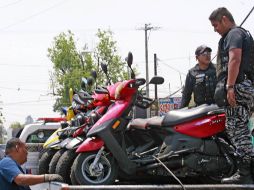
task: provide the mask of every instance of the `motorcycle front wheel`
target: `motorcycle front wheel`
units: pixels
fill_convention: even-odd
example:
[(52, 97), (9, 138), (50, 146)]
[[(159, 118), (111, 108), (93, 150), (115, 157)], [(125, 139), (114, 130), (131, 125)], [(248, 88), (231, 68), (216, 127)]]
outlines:
[[(71, 182), (70, 175), (71, 171), (71, 167), (73, 162), (76, 157), (76, 155), (75, 150), (66, 150), (59, 159), (57, 164), (56, 167), (55, 173), (61, 175), (63, 178), (65, 183), (66, 183), (70, 184)], [(76, 185), (75, 183), (74, 185)]]
[(117, 164), (113, 157), (109, 154), (102, 154), (99, 159), (97, 163), (93, 166), (93, 163), (96, 157), (97, 153), (98, 152), (91, 152), (87, 153), (82, 153), (78, 155), (73, 164), (72, 168), (72, 172), (73, 172), (78, 183), (82, 185), (104, 185), (113, 184), (117, 176), (118, 170)]

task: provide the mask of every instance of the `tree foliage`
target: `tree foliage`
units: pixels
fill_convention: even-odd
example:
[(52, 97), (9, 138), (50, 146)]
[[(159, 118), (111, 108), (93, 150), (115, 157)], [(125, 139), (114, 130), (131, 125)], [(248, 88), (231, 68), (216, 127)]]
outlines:
[[(48, 49), (48, 56), (54, 65), (54, 71), (51, 75), (51, 87), (53, 91), (53, 95), (58, 96), (54, 105), (54, 111), (61, 110), (61, 106), (70, 106), (69, 93), (69, 88), (78, 89), (80, 88), (81, 81), (81, 77), (88, 77), (90, 74), (90, 72), (93, 68), (92, 60), (91, 55), (87, 54), (83, 55), (78, 53), (75, 43), (74, 39), (74, 35), (69, 30), (67, 34), (63, 33), (56, 37), (54, 39), (53, 47)], [(81, 61), (84, 59), (86, 60), (85, 64)]]
[(22, 125), (18, 122), (13, 122), (12, 124), (11, 122), (10, 128), (15, 129), (20, 129), (24, 127), (23, 125)]
[(7, 131), (6, 130), (2, 124), (0, 124), (0, 144), (3, 144), (5, 140), (5, 136), (7, 135)]
[[(110, 30), (104, 31), (103, 31), (99, 29), (97, 33), (97, 38), (98, 36), (99, 41), (95, 49), (94, 54), (95, 60), (97, 60), (97, 70), (100, 74), (101, 73), (99, 64), (102, 63), (107, 65), (108, 69), (108, 75), (110, 76), (111, 82), (116, 83), (114, 82), (121, 81), (128, 78), (127, 77), (127, 64), (123, 61), (122, 61), (120, 56), (118, 54), (116, 44), (117, 42), (113, 40), (113, 34)], [(99, 85), (104, 83), (106, 79), (105, 75), (99, 75), (98, 80)]]
[(4, 123), (3, 122), (3, 117), (4, 119), (3, 114), (0, 110), (0, 124)]
[(113, 34), (110, 30), (106, 31), (98, 30), (97, 34), (98, 42), (95, 49), (91, 52), (87, 52), (87, 46), (79, 53), (76, 47), (74, 39), (74, 34), (69, 30), (67, 34), (63, 33), (54, 38), (53, 46), (48, 49), (48, 56), (52, 62), (54, 71), (50, 74), (51, 84), (51, 88), (53, 91), (53, 95), (57, 97), (56, 101), (54, 105), (54, 111), (60, 111), (62, 106), (70, 106), (69, 93), (69, 88), (80, 89), (82, 77), (91, 77), (91, 70), (96, 70), (98, 78), (97, 79), (97, 85), (105, 85), (106, 77), (101, 71), (100, 64), (103, 63), (108, 66), (108, 74), (111, 78), (111, 82), (115, 82), (123, 80), (127, 78), (127, 70), (126, 63), (123, 62), (117, 52), (116, 41), (113, 40)]

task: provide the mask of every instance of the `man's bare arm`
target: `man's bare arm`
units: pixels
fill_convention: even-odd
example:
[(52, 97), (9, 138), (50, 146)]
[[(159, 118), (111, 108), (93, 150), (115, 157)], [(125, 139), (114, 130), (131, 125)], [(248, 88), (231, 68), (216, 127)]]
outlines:
[(24, 174), (20, 174), (14, 178), (14, 182), (18, 185), (27, 185), (25, 186), (34, 185), (39, 183), (43, 183), (44, 181), (44, 175), (40, 175)]

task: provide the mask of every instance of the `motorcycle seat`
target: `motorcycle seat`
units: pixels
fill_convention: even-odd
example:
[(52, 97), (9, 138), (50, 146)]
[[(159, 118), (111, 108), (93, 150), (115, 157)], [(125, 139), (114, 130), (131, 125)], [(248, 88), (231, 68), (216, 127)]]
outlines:
[(162, 125), (165, 126), (172, 126), (192, 120), (206, 115), (210, 112), (216, 110), (220, 109), (219, 108), (217, 105), (213, 104), (209, 105), (205, 104), (203, 104), (199, 106), (194, 108), (189, 109), (183, 108), (183, 109), (168, 111), (170, 112), (166, 113), (162, 122)]
[(163, 117), (155, 116), (156, 117), (148, 118), (139, 118), (132, 120), (128, 125), (129, 130), (131, 128), (146, 130), (148, 126), (152, 125), (155, 126), (160, 126), (162, 125)]

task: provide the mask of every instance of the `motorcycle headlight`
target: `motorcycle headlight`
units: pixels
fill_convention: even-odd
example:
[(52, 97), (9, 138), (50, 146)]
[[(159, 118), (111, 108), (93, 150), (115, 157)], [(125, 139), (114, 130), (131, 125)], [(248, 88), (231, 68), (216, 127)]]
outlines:
[(123, 88), (123, 83), (122, 83), (118, 85), (115, 91), (115, 99), (120, 99), (121, 95), (121, 92)]

